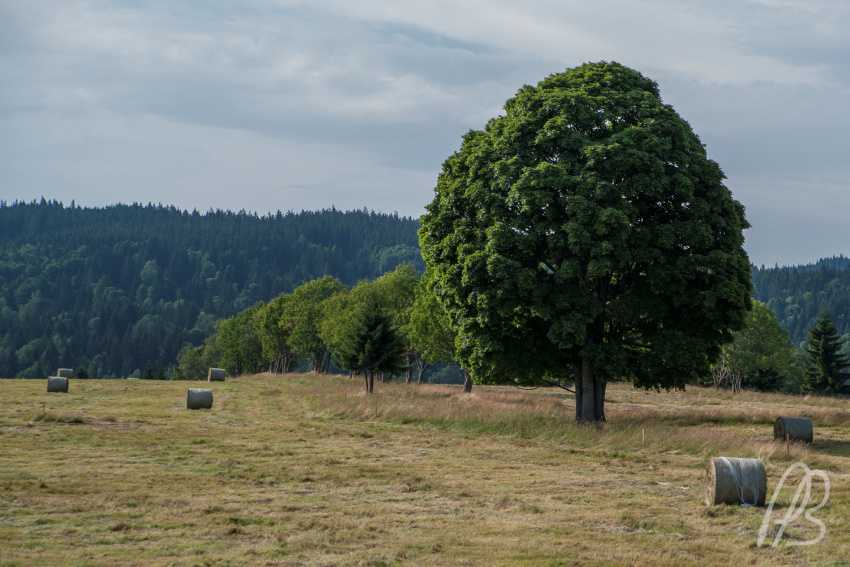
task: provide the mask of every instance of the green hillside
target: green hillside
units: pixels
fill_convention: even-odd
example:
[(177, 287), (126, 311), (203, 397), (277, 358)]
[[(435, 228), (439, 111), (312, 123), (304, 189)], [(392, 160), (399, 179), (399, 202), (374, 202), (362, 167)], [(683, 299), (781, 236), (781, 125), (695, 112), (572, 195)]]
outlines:
[(821, 260), (815, 264), (787, 267), (753, 268), (754, 298), (763, 302), (774, 311), (782, 326), (789, 331), (791, 343), (798, 348), (809, 339), (808, 329), (814, 325), (815, 320), (824, 306), (829, 310), (832, 321), (845, 341), (850, 341), (850, 270), (847, 269), (850, 259), (841, 256)]
[(60, 366), (85, 366), (92, 376), (125, 376), (150, 364), (155, 368), (172, 365), (180, 348), (187, 343), (198, 344), (211, 332), (217, 319), (234, 315), (252, 304), (291, 290), (306, 281), (330, 274), (349, 286), (362, 279), (372, 279), (407, 261), (423, 269), (416, 235), (418, 220), (366, 211), (328, 210), (260, 216), (253, 213), (224, 211), (192, 212), (156, 205), (117, 205), (104, 208), (83, 208), (45, 200), (30, 203), (0, 203), (0, 377), (44, 377)]

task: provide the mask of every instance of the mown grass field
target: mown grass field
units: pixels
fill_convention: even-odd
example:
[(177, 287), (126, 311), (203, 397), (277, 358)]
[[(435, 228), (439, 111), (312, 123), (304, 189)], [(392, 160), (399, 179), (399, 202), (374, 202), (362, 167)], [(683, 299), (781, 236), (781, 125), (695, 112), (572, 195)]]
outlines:
[[(45, 380), (0, 380), (0, 565), (621, 565), (825, 565), (850, 563), (850, 402), (842, 400), (745, 393), (740, 396), (694, 387), (683, 393), (647, 393), (623, 384), (609, 385), (606, 425), (576, 426), (572, 395), (563, 391), (478, 387), (468, 396), (455, 387), (376, 383), (373, 396), (362, 394), (362, 381), (315, 375), (259, 376), (216, 383), (73, 380), (68, 394), (47, 394)], [(783, 544), (776, 548), (755, 546), (765, 509), (704, 505), (704, 470), (710, 456), (764, 458), (768, 475), (768, 501), (787, 466), (798, 460), (827, 472), (832, 486), (828, 504), (814, 515), (826, 524), (826, 538), (813, 546), (789, 547), (785, 543), (813, 539), (819, 528), (802, 517), (788, 526)], [(812, 446), (772, 442), (772, 422), (778, 415), (811, 417), (816, 428)], [(186, 387), (209, 387), (215, 392), (212, 410), (185, 410)], [(788, 482), (775, 512), (780, 517), (798, 484)], [(822, 485), (816, 480), (810, 506), (822, 498)]]

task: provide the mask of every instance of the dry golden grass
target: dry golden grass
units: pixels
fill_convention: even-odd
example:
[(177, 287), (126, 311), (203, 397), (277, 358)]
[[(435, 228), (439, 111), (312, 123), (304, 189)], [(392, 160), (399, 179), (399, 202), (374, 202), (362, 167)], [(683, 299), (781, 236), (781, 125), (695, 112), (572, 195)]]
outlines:
[[(470, 396), (453, 387), (378, 383), (372, 396), (363, 394), (361, 382), (338, 377), (262, 375), (203, 385), (214, 390), (213, 410), (185, 411), (186, 382), (72, 380), (69, 394), (48, 394), (43, 380), (0, 381), (0, 565), (687, 565), (782, 565), (846, 563), (850, 538), (850, 414), (846, 400), (744, 393), (738, 396), (699, 387), (676, 393), (641, 392), (621, 383), (610, 385), (606, 425), (576, 426), (571, 394), (553, 390), (521, 391), (497, 387), (477, 387)], [(829, 473), (832, 491), (828, 504), (814, 515), (826, 524), (827, 537), (815, 546), (756, 548), (756, 540), (765, 509), (724, 506), (707, 508), (703, 501), (704, 464), (714, 455), (764, 458), (768, 473), (768, 498), (787, 465), (799, 460)], [(810, 446), (772, 442), (772, 422), (779, 415), (806, 415), (815, 423), (815, 442)], [(801, 518), (787, 528), (788, 541), (804, 541), (817, 534), (817, 527)], [(779, 502), (787, 503), (795, 486), (788, 486)]]

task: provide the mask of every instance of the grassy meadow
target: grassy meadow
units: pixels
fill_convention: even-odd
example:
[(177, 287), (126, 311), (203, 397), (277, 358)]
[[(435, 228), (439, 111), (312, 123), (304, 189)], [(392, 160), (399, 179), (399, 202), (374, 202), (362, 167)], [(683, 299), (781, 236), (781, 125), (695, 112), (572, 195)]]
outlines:
[[(749, 393), (739, 395), (700, 388), (668, 393), (643, 392), (623, 383), (609, 385), (605, 425), (575, 425), (573, 395), (560, 390), (478, 387), (465, 396), (458, 387), (376, 382), (374, 395), (364, 395), (362, 380), (313, 375), (260, 375), (213, 383), (121, 380), (71, 380), (69, 394), (47, 393), (45, 380), (0, 380), (0, 566), (74, 565), (365, 565), (825, 565), (850, 563), (850, 401)], [(768, 502), (783, 471), (796, 460), (827, 472), (832, 487), (827, 505), (812, 515), (826, 526), (826, 537), (814, 546), (786, 546), (814, 538), (820, 529), (802, 516), (787, 527), (784, 540), (777, 548), (755, 546), (766, 508), (705, 507), (704, 474), (710, 456), (764, 458), (768, 477)], [(809, 445), (772, 442), (773, 421), (778, 415), (811, 417), (816, 441)], [(187, 387), (212, 388), (215, 400), (211, 410), (185, 410)], [(774, 515), (784, 515), (800, 475), (783, 490)], [(823, 486), (815, 480), (810, 507), (822, 499)]]

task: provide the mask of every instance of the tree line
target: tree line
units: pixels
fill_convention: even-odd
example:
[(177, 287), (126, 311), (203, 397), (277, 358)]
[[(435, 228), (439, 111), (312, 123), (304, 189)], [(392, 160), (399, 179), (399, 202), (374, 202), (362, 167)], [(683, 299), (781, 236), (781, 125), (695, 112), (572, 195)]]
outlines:
[(300, 363), (303, 369), (325, 374), (335, 367), (363, 377), (367, 393), (373, 391), (375, 377), (384, 380), (403, 375), (408, 382), (424, 383), (426, 371), (434, 364), (455, 363), (455, 337), (444, 310), (412, 264), (405, 264), (372, 281), (364, 280), (350, 288), (335, 278), (326, 276), (305, 283), (288, 293), (282, 293), (267, 302), (261, 301), (232, 317), (218, 321), (214, 332), (199, 346), (186, 345), (179, 353), (173, 379), (203, 379), (209, 367), (222, 367), (231, 375), (262, 372), (289, 373)]
[[(456, 335), (440, 302), (420, 274), (407, 263), (373, 281), (362, 281), (350, 289), (330, 275), (306, 283), (267, 302), (261, 301), (234, 316), (217, 322), (215, 330), (201, 346), (184, 345), (171, 379), (202, 380), (210, 367), (224, 367), (230, 375), (265, 372), (285, 374), (298, 369), (322, 374), (339, 368), (364, 378), (367, 393), (373, 390), (376, 375), (381, 381), (401, 376), (408, 382), (424, 383), (426, 370), (438, 364), (458, 364), (455, 345)], [(842, 352), (844, 344), (825, 309), (821, 312), (802, 348), (794, 348), (774, 313), (764, 303), (754, 300), (743, 329), (735, 333), (731, 342), (724, 345), (710, 373), (693, 382), (701, 386), (711, 385), (738, 393), (743, 390), (830, 395), (845, 393), (850, 363)], [(572, 386), (569, 380), (557, 382), (551, 377), (534, 384), (540, 386)], [(464, 383), (471, 389), (472, 382), (467, 371)], [(145, 377), (154, 378), (151, 367)]]

